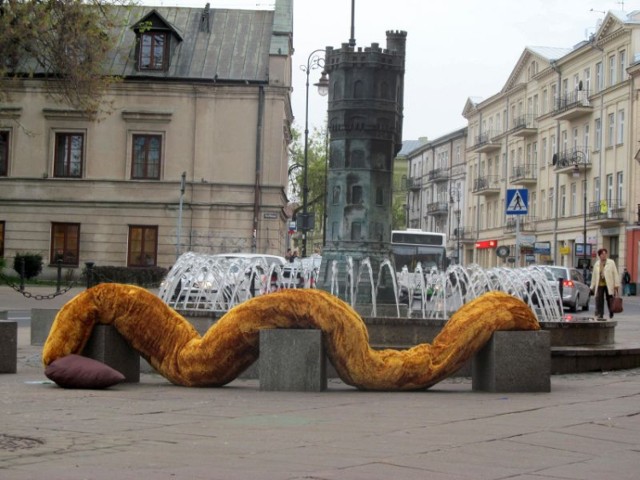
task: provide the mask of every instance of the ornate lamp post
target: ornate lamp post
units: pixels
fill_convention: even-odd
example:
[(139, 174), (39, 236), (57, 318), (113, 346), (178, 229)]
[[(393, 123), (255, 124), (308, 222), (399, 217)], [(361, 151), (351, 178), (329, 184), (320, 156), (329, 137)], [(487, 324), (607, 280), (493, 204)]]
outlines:
[[(298, 229), (303, 232), (303, 239), (301, 257), (307, 257), (307, 232), (314, 227), (311, 217), (308, 212), (308, 135), (309, 131), (308, 126), (309, 100), (309, 78), (311, 70), (320, 68), (324, 68), (324, 57), (319, 55), (319, 51), (324, 53), (324, 49), (317, 49), (310, 53), (306, 65), (301, 65), (300, 69), (306, 73), (305, 107), (304, 153), (303, 176), (303, 209), (301, 221), (298, 221)], [(323, 70), (320, 80), (315, 85), (318, 89), (318, 93), (322, 96), (326, 96), (329, 91), (329, 82), (325, 72)]]
[(587, 202), (587, 171), (588, 157), (581, 151), (575, 151), (575, 156), (573, 159), (573, 166), (574, 164), (572, 175), (575, 178), (580, 178), (580, 164), (582, 164), (584, 176), (583, 185), (583, 247), (582, 251), (583, 271), (583, 280), (587, 282)]

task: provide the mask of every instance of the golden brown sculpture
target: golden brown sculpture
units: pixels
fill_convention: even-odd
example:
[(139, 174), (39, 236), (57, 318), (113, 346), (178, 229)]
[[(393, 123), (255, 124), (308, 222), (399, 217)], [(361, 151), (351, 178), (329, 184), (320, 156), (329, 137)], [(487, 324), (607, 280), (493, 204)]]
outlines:
[(154, 295), (139, 287), (119, 284), (101, 284), (80, 294), (66, 304), (57, 315), (43, 350), (43, 361), (46, 366), (59, 357), (81, 352), (96, 323), (113, 325), (128, 342), (159, 372), (173, 383), (186, 386), (221, 386), (233, 380), (258, 358), (259, 330), (274, 328), (313, 328), (322, 330), (326, 351), (342, 380), (361, 389), (378, 390), (409, 390), (427, 388), (455, 372), (487, 342), (495, 330), (539, 330), (538, 322), (529, 307), (521, 300), (501, 292), (490, 292), (465, 305), (453, 315), (432, 344), (421, 344), (406, 350), (375, 350), (370, 347), (366, 327), (359, 315), (346, 303), (326, 292), (319, 290), (284, 290), (254, 298), (230, 310), (201, 337), (190, 323)]

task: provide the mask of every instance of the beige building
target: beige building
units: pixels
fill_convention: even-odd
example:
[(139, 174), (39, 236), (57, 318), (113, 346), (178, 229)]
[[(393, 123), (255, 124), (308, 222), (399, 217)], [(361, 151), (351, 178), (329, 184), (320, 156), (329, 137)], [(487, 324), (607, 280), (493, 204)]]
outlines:
[(11, 260), (17, 251), (42, 253), (50, 276), (55, 258), (62, 257), (65, 268), (82, 268), (85, 262), (118, 266), (170, 266), (181, 251), (282, 253), (286, 249), (287, 219), (285, 215), (289, 134), (292, 120), (291, 102), (292, 0), (278, 0), (273, 11), (187, 8), (137, 7), (122, 11), (125, 26), (108, 72), (124, 77), (107, 95), (113, 110), (100, 121), (92, 121), (65, 105), (53, 102), (37, 78), (16, 82), (8, 101), (0, 105), (0, 254)]
[(408, 179), (407, 205), (408, 227), (425, 231), (443, 233), (447, 234), (447, 257), (454, 263), (459, 258), (463, 264), (470, 254), (473, 240), (469, 235), (470, 227), (465, 227), (466, 215), (466, 206), (470, 197), (467, 191), (465, 154), (467, 143), (467, 128), (462, 128), (432, 140), (425, 141), (406, 154), (409, 172)]
[[(557, 264), (569, 266), (583, 266), (583, 260), (593, 261), (597, 248), (606, 247), (621, 269), (626, 266), (637, 281), (638, 241), (633, 244), (628, 239), (629, 232), (637, 224), (638, 184), (638, 122), (637, 91), (629, 72), (637, 72), (630, 65), (640, 52), (640, 12), (608, 12), (590, 39), (578, 43), (572, 48), (526, 47), (502, 90), (486, 100), (469, 99), (462, 112), (468, 123), (466, 203), (464, 215), (476, 241), (471, 257), (465, 260), (487, 267), (505, 264)], [(507, 215), (507, 191), (526, 188), (528, 195), (525, 215)], [(496, 248), (503, 245), (510, 249), (507, 258), (498, 258)], [(524, 211), (514, 203), (509, 205), (511, 211)], [(516, 241), (516, 229), (521, 233)], [(584, 252), (585, 232), (587, 248)]]

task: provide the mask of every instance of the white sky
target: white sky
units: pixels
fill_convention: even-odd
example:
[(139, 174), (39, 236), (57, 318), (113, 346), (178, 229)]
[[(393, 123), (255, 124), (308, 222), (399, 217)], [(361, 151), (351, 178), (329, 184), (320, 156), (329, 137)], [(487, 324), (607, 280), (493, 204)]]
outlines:
[[(435, 138), (467, 125), (461, 113), (468, 97), (487, 98), (501, 90), (526, 46), (572, 47), (595, 31), (596, 20), (604, 18), (604, 11), (640, 9), (640, 1), (568, 0), (458, 0), (454, 2), (425, 0), (356, 0), (355, 25), (356, 47), (367, 47), (374, 43), (386, 46), (386, 30), (404, 30), (408, 32), (405, 80), (403, 139)], [(305, 74), (300, 68), (313, 50), (331, 46), (338, 48), (349, 40), (351, 31), (351, 0), (294, 0), (294, 30), (293, 89), (292, 98), (296, 125), (302, 132), (304, 128), (305, 106)], [(309, 130), (324, 125), (328, 97), (320, 97), (312, 86), (319, 78), (319, 69), (310, 73)], [(209, 0), (212, 7), (239, 8), (259, 8), (272, 5), (275, 0)], [(150, 5), (204, 7), (208, 0), (146, 0), (139, 2)]]

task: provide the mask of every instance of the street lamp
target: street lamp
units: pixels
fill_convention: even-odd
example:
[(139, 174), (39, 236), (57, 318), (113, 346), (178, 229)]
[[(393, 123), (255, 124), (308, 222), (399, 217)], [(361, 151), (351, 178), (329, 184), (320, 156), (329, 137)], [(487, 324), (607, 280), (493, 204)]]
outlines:
[(457, 208), (454, 213), (455, 213), (457, 222), (456, 232), (457, 244), (457, 262), (460, 266), (461, 262), (461, 253), (460, 230), (460, 216), (461, 218), (460, 201), (461, 193), (459, 188), (451, 186), (450, 189), (450, 202), (452, 205), (455, 201), (457, 204)]
[(573, 168), (572, 174), (573, 178), (580, 178), (580, 169), (579, 164), (583, 165), (584, 178), (583, 182), (583, 247), (582, 251), (583, 263), (583, 280), (587, 282), (587, 202), (587, 170), (588, 158), (582, 151), (574, 151)]
[[(305, 72), (306, 76), (305, 105), (304, 155), (303, 174), (303, 209), (301, 222), (298, 222), (298, 227), (303, 233), (303, 239), (301, 257), (307, 257), (307, 232), (313, 229), (313, 223), (308, 213), (308, 135), (309, 91), (309, 78), (311, 70), (320, 68), (324, 68), (324, 57), (319, 55), (319, 52), (324, 52), (324, 49), (317, 49), (310, 53), (306, 65), (300, 66), (301, 70)], [(315, 85), (318, 89), (318, 93), (322, 96), (326, 96), (329, 91), (329, 82), (325, 72), (323, 70), (320, 80)]]

